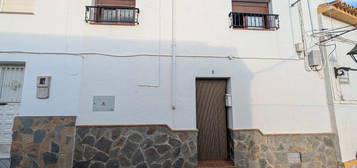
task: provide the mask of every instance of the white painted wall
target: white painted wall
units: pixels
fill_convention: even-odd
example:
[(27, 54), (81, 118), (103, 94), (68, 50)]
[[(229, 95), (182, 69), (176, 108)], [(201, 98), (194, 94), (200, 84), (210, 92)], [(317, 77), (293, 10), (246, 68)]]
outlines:
[[(176, 129), (196, 129), (195, 106), (195, 77), (221, 77), (230, 78), (234, 104), (232, 110), (231, 128), (259, 128), (265, 133), (312, 133), (331, 132), (329, 112), (327, 104), (323, 73), (305, 72), (304, 60), (299, 60), (292, 45), (301, 40), (296, 8), (292, 9), (292, 23), (289, 14), (289, 0), (272, 0), (272, 12), (280, 15), (280, 29), (275, 31), (234, 30), (229, 28), (229, 14), (231, 7), (230, 1), (212, 0), (181, 0), (176, 2), (177, 8), (177, 111), (171, 111), (171, 58), (169, 57), (171, 45), (171, 1), (159, 0), (151, 1), (137, 0), (137, 7), (140, 8), (139, 25), (133, 26), (90, 25), (84, 22), (84, 5), (91, 5), (92, 0), (72, 1), (36, 0), (35, 15), (16, 15), (0, 14), (0, 51), (56, 52), (61, 54), (40, 55), (36, 54), (0, 54), (0, 61), (26, 61), (25, 85), (20, 115), (78, 115), (78, 124), (150, 124), (165, 123)], [(35, 98), (36, 78), (40, 75), (52, 75), (51, 97), (47, 100), (40, 100)], [(116, 96), (115, 110), (111, 112), (92, 112), (92, 96)], [(72, 53), (91, 52), (116, 55), (112, 56), (94, 55), (81, 57), (62, 53)], [(356, 118), (349, 108), (345, 117), (344, 106), (337, 116), (340, 124), (343, 118)], [(310, 31), (307, 7), (304, 2), (305, 31)], [(340, 136), (347, 137), (346, 142), (341, 142), (348, 146), (347, 139), (355, 138), (346, 134), (353, 132), (354, 125), (348, 125), (348, 131)], [(317, 15), (313, 10), (314, 27), (317, 28)], [(312, 1), (314, 9), (324, 0)], [(314, 40), (308, 37), (308, 47), (313, 46)], [(350, 157), (351, 150), (345, 148), (346, 158)], [(240, 57), (229, 61), (228, 56)]]
[[(217, 0), (201, 1), (185, 1), (177, 1), (177, 53), (179, 57), (178, 62), (177, 109), (174, 113), (170, 109), (170, 59), (165, 57), (160, 59), (155, 57), (113, 58), (93, 57), (84, 59), (82, 81), (93, 81), (82, 85), (81, 104), (79, 123), (107, 124), (162, 123), (167, 123), (178, 129), (191, 129), (196, 127), (195, 110), (195, 77), (224, 77), (231, 78), (234, 104), (232, 111), (233, 119), (232, 128), (258, 128), (268, 133), (315, 132), (330, 132), (329, 117), (325, 95), (323, 80), (319, 73), (305, 73), (303, 61), (298, 59), (294, 51), (289, 18), (288, 1), (278, 2), (273, 1), (273, 13), (280, 14), (281, 29), (277, 31), (258, 31), (234, 30), (229, 28), (229, 19), (228, 15), (231, 10), (231, 2), (223, 3)], [(93, 25), (87, 24), (83, 25), (83, 51), (124, 55), (149, 54), (153, 55), (170, 54), (171, 22), (170, 2), (160, 0), (148, 3), (138, 0), (137, 5), (141, 12), (139, 16), (140, 25), (133, 27)], [(105, 113), (91, 112), (92, 97), (96, 95), (108, 95), (117, 96), (117, 106), (114, 112)], [(244, 59), (229, 61), (226, 56), (240, 57)], [(160, 87), (139, 87), (143, 84), (157, 86), (160, 80)], [(223, 58), (209, 59), (201, 56), (218, 56)], [(155, 95), (159, 99), (152, 99), (148, 101), (149, 95)], [(194, 56), (194, 58), (180, 58), (180, 56)], [(321, 120), (321, 124), (316, 125), (315, 120)], [(105, 64), (105, 68), (94, 68)], [(294, 31), (295, 38), (299, 37), (298, 33)], [(201, 4), (209, 4), (202, 8)], [(307, 122), (302, 125), (301, 120)], [(210, 74), (213, 69), (216, 73)]]
[[(170, 81), (170, 58), (147, 57), (123, 58), (96, 56), (84, 57), (82, 67), (80, 57), (70, 56), (42, 56), (34, 55), (22, 58), (20, 54), (10, 59), (27, 59), (24, 95), (23, 115), (65, 115), (76, 114), (76, 109), (79, 105), (79, 124), (167, 123), (177, 129), (195, 129), (195, 88), (194, 83), (196, 77), (231, 77), (234, 106), (232, 110), (233, 122), (231, 126), (235, 128), (258, 128), (268, 133), (278, 132), (282, 133), (297, 132), (331, 132), (330, 128), (324, 90), (323, 80), (318, 73), (307, 73), (304, 69), (303, 61), (298, 59), (294, 51), (289, 18), (288, 1), (273, 1), (272, 12), (280, 15), (280, 29), (276, 31), (255, 31), (230, 29), (228, 15), (231, 10), (231, 3), (214, 0), (193, 2), (188, 0), (177, 1), (177, 46), (178, 62), (177, 109), (174, 113), (170, 108)], [(159, 0), (152, 2), (137, 0), (137, 7), (141, 9), (139, 20), (140, 24), (136, 26), (123, 26), (91, 25), (83, 22), (84, 6), (92, 4), (90, 0), (74, 4), (67, 1), (60, 1), (56, 8), (49, 8), (51, 1), (38, 0), (35, 15), (0, 15), (0, 19), (4, 19), (8, 22), (2, 22), (1, 31), (4, 38), (0, 41), (2, 50), (15, 50), (49, 52), (89, 52), (106, 53), (125, 56), (152, 54), (150, 55), (170, 54), (171, 36), (171, 2)], [(39, 100), (35, 98), (35, 76), (47, 74), (53, 76), (51, 93), (55, 94), (48, 100)], [(116, 111), (108, 113), (92, 112), (92, 98), (96, 95), (109, 95), (116, 96)], [(179, 56), (214, 56), (225, 57), (230, 56), (244, 58), (231, 61), (225, 58), (183, 58)], [(76, 103), (78, 99), (74, 94), (78, 93), (80, 82), (81, 78), (80, 104)], [(301, 127), (297, 118), (307, 122)], [(318, 125), (314, 124), (317, 119), (322, 122)], [(158, 86), (160, 87), (145, 87), (141, 85)], [(80, 72), (84, 73), (80, 79)], [(209, 4), (204, 7), (200, 4)], [(216, 73), (210, 74), (213, 69)], [(275, 122), (278, 117), (280, 122)], [(60, 87), (56, 80), (60, 81)], [(70, 92), (73, 96), (67, 96)]]

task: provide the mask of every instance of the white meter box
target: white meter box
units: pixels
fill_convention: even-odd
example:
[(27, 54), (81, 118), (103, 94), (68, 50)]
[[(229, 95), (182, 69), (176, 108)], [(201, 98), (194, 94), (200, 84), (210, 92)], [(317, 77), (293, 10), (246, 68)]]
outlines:
[(51, 77), (49, 76), (38, 76), (37, 79), (37, 98), (42, 99), (48, 99), (50, 94), (49, 92), (50, 92)]
[(113, 96), (94, 96), (93, 99), (93, 111), (114, 111), (115, 101), (115, 97)]

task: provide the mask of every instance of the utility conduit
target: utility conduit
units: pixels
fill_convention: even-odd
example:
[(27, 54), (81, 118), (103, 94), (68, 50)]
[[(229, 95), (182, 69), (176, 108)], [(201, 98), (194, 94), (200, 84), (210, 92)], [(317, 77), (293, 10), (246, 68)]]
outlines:
[[(0, 54), (20, 54), (41, 55), (51, 55), (74, 56), (78, 56), (83, 58), (91, 56), (100, 56), (109, 57), (120, 58), (141, 57), (165, 57), (172, 58), (172, 54), (147, 54), (143, 53), (143, 54), (122, 55), (111, 54), (99, 53), (80, 53), (60, 52), (47, 52), (17, 51), (0, 51)], [(176, 58), (196, 58), (217, 59), (225, 59), (232, 60), (236, 59), (247, 60), (272, 60), (293, 61), (301, 61), (301, 59), (295, 58), (296, 57), (288, 58), (268, 57), (245, 57), (218, 55), (210, 55), (212, 56), (206, 55), (177, 55), (176, 53)]]

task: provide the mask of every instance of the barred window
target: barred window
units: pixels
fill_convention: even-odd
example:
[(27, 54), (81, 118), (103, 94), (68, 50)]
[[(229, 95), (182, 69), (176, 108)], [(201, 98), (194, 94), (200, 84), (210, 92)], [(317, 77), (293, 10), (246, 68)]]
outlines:
[(23, 84), (24, 72), (24, 66), (16, 65), (0, 65), (0, 102), (4, 103), (17, 103), (21, 101), (22, 88)]

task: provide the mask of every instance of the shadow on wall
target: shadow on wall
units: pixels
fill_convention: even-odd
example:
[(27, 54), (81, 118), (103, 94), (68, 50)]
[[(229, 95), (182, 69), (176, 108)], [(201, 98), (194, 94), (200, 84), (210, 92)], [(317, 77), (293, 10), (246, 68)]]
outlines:
[[(106, 34), (107, 37), (85, 36), (87, 37), (76, 36), (44, 35), (13, 33), (0, 33), (1, 38), (0, 43), (0, 50), (21, 51), (55, 52), (82, 52), (89, 53), (91, 52), (120, 55), (137, 54), (158, 54), (160, 49), (160, 54), (171, 54), (171, 40), (154, 40), (130, 39), (121, 39), (117, 36), (110, 37), (110, 35)], [(207, 56), (233, 56), (238, 55), (235, 48), (229, 47), (214, 46), (199, 41), (195, 42), (191, 41), (177, 41), (178, 55), (183, 54)]]
[[(118, 57), (117, 60), (112, 59), (112, 62), (120, 62), (119, 68), (122, 66), (129, 69), (122, 71), (116, 71), (115, 76), (112, 74), (100, 73), (92, 74), (92, 79), (97, 77), (100, 79), (104, 76), (108, 79), (117, 80), (117, 76), (128, 76), (127, 83), (131, 85), (135, 84), (133, 76), (129, 77), (128, 73), (134, 75), (138, 78), (148, 78), (146, 73), (156, 73), (155, 69), (159, 68), (163, 72), (171, 72), (170, 66), (165, 66), (163, 62), (157, 63), (158, 59), (154, 60), (147, 60), (154, 65), (146, 64), (133, 64), (131, 60), (127, 63), (131, 65), (123, 66), (123, 60), (130, 60), (132, 56), (138, 56), (138, 59), (151, 56), (155, 57), (160, 54), (164, 58), (170, 59), (171, 55), (171, 41), (167, 40), (149, 40), (121, 39), (118, 37), (109, 38), (92, 36), (88, 37), (40, 35), (30, 34), (6, 33), (0, 33), (2, 40), (0, 40), (0, 51), (18, 51), (37, 52), (60, 53), (94, 53), (111, 54), (110, 57)], [(248, 128), (252, 126), (251, 105), (251, 97), (250, 95), (251, 85), (250, 81), (253, 79), (253, 75), (246, 65), (246, 61), (236, 59), (230, 60), (227, 56), (235, 56), (239, 54), (236, 48), (230, 47), (213, 46), (203, 42), (181, 41), (177, 41), (178, 49), (177, 53), (178, 57), (178, 65), (183, 69), (201, 70), (206, 68), (208, 73), (211, 67), (219, 68), (223, 77), (231, 77), (231, 83), (233, 98), (234, 110), (230, 122), (236, 120), (243, 121), (243, 123), (237, 123)], [(130, 99), (136, 96), (128, 95), (132, 93), (129, 88), (123, 88), (123, 95), (127, 94)], [(148, 112), (144, 112), (142, 108), (137, 113), (146, 113), (142, 115), (154, 112), (157, 109), (148, 110)], [(165, 76), (161, 73), (160, 77), (167, 81), (170, 79), (170, 76)], [(178, 73), (178, 79), (184, 79), (186, 74)], [(142, 124), (148, 122), (139, 120), (135, 123)], [(190, 84), (184, 83), (180, 83), (177, 87)], [(146, 79), (150, 83), (156, 79)], [(138, 76), (137, 70), (143, 71)], [(154, 120), (153, 124), (162, 122)], [(189, 64), (190, 61), (195, 62), (195, 64)], [(100, 67), (92, 67), (89, 69), (95, 69)], [(125, 101), (121, 105), (125, 108)], [(107, 68), (113, 68), (109, 64)], [(200, 64), (203, 60), (205, 64)], [(238, 127), (235, 123), (233, 127)], [(97, 56), (97, 54), (93, 54), (92, 56)], [(194, 56), (192, 59), (188, 56)], [(12, 60), (3, 60), (7, 62)], [(128, 99), (126, 103), (132, 100)], [(131, 67), (134, 65), (136, 68)], [(32, 55), (38, 55), (37, 53)], [(207, 57), (212, 56), (212, 58)]]
[[(136, 118), (128, 123), (145, 124), (165, 123), (172, 118), (167, 112), (170, 108), (170, 99), (172, 98), (167, 96), (170, 91), (171, 69), (170, 65), (171, 53), (171, 40), (148, 40), (120, 39), (120, 37), (97, 37), (93, 36), (85, 37), (76, 36), (44, 35), (9, 33), (0, 33), (1, 38), (0, 43), (0, 51), (26, 51), (43, 52), (76, 53), (80, 52), (87, 53), (94, 53), (113, 54), (109, 57), (102, 57), (106, 59), (97, 59), (101, 56), (92, 55), (98, 63), (87, 63), (85, 58), (83, 62), (88, 69), (82, 69), (84, 73), (92, 72), (89, 79), (99, 79), (90, 81), (90, 84), (82, 83), (81, 89), (86, 85), (109, 88), (104, 94), (108, 93), (110, 88), (115, 88), (115, 94), (126, 95), (126, 99), (119, 100), (121, 103), (120, 116), (132, 116), (134, 110)], [(239, 55), (239, 51), (233, 47), (215, 46), (204, 42), (186, 41), (177, 41), (178, 69), (177, 78), (179, 83), (178, 87), (188, 88), (192, 87), (187, 81), (191, 80), (188, 73), (196, 75), (193, 78), (210, 75), (213, 77), (230, 77), (233, 99), (233, 111), (231, 115), (230, 121), (232, 128), (253, 128), (251, 100), (252, 98), (251, 91), (251, 82), (256, 74), (270, 70), (285, 62), (280, 62), (253, 73), (247, 65), (259, 60), (232, 59), (228, 59), (228, 56), (235, 56)], [(138, 84), (156, 84), (161, 81), (168, 86), (150, 90), (138, 89)], [(145, 98), (153, 94), (161, 94), (162, 92), (165, 96), (158, 96), (160, 100), (148, 102)], [(187, 120), (186, 114), (191, 113), (189, 108), (189, 111), (179, 115), (179, 120)], [(129, 118), (122, 117), (122, 120), (116, 122), (127, 125)], [(90, 106), (90, 97), (85, 97), (88, 102), (86, 111), (92, 110)], [(158, 112), (156, 107), (165, 106), (165, 111)], [(215, 75), (208, 74), (213, 69), (218, 69)], [(156, 59), (159, 54), (166, 59), (160, 62), (160, 59)], [(133, 102), (142, 104), (139, 106), (132, 107)], [(192, 121), (190, 127), (194, 126), (195, 119), (188, 119)], [(138, 118), (139, 114), (145, 116), (145, 118)], [(160, 117), (150, 114), (159, 113)], [(126, 81), (127, 85), (122, 85), (122, 81)], [(182, 94), (183, 99), (188, 96), (186, 94)], [(153, 59), (146, 59), (146, 57), (156, 57)], [(39, 110), (48, 109), (52, 108), (39, 108)], [(83, 106), (83, 100), (81, 100), (80, 106)], [(106, 117), (104, 117), (102, 122), (106, 122)], [(134, 59), (130, 56), (139, 56)], [(109, 79), (112, 82), (104, 82)], [(195, 101), (187, 102), (194, 104)], [(51, 95), (52, 97), (62, 95)], [(32, 67), (29, 63), (27, 67)], [(68, 65), (72, 62), (67, 61)], [(193, 72), (186, 71), (191, 69)], [(40, 115), (45, 113), (38, 112)], [(105, 65), (106, 68), (100, 68)]]
[[(98, 55), (94, 61), (100, 60), (95, 64), (88, 64), (82, 72), (91, 71), (99, 71), (99, 73), (90, 74), (91, 79), (96, 79), (100, 81), (89, 86), (103, 88), (107, 87), (102, 79), (110, 80), (111, 86), (114, 93), (126, 98), (121, 101), (121, 115), (124, 119), (117, 124), (128, 122), (126, 116), (133, 118), (135, 124), (150, 124), (165, 123), (169, 124), (167, 119), (171, 119), (167, 111), (160, 112), (159, 108), (162, 100), (142, 101), (136, 107), (132, 107), (133, 101), (144, 100), (140, 95), (147, 95), (146, 100), (152, 99), (151, 93), (161, 99), (170, 99), (170, 97), (165, 97), (170, 90), (171, 68), (170, 63), (170, 41), (131, 40), (93, 37), (84, 38), (53, 36), (43, 36), (19, 34), (0, 34), (4, 40), (0, 41), (0, 51), (22, 51), (45, 52), (92, 52), (110, 54), (115, 54), (110, 56), (105, 56), (104, 65)], [(227, 55), (238, 55), (235, 48), (213, 46), (205, 43), (178, 41), (178, 70), (191, 70), (195, 72), (190, 74), (178, 72), (178, 88), (192, 87), (189, 81), (202, 76), (210, 77), (209, 73), (212, 68), (219, 70), (211, 77), (230, 77), (233, 100), (233, 111), (230, 120), (234, 128), (242, 127), (249, 128), (253, 127), (251, 103), (251, 85), (254, 75), (246, 64), (251, 60), (228, 59)], [(101, 132), (98, 128), (86, 128), (82, 130), (83, 135), (75, 134), (81, 141), (77, 139), (75, 143), (83, 143), (74, 145), (78, 151), (74, 159), (81, 163), (96, 164), (90, 159), (104, 159), (106, 165), (114, 163), (112, 159), (118, 164), (117, 158), (122, 156), (111, 156), (110, 149), (114, 149), (114, 143), (119, 137), (108, 136), (116, 132), (124, 137), (119, 146), (128, 161), (128, 165), (143, 163), (142, 150), (148, 156), (156, 156), (149, 162), (165, 164), (157, 160), (165, 156), (164, 152), (160, 153), (158, 147), (150, 147), (146, 149), (141, 145), (145, 141), (155, 141), (155, 130), (160, 137), (173, 130), (158, 128), (137, 128), (133, 129), (113, 128), (103, 128)], [(191, 135), (180, 135), (164, 138), (163, 142), (173, 144), (166, 149), (170, 153), (177, 153), (176, 149), (179, 149), (178, 155), (171, 160), (178, 164), (183, 164), (185, 159), (179, 159), (178, 156), (186, 156), (184, 153), (187, 147), (193, 144), (190, 150), (193, 158), (192, 165), (197, 164), (195, 141), (195, 134)], [(149, 76), (156, 71), (150, 69), (155, 68), (162, 72), (158, 77), (163, 79), (165, 86), (152, 89), (139, 89), (134, 80), (143, 76)], [(162, 53), (166, 59), (162, 62), (153, 59), (141, 64), (132, 64), (130, 56), (156, 56)], [(189, 111), (179, 115), (178, 119), (184, 124), (183, 120), (190, 120), (194, 123), (196, 118), (190, 118), (195, 111)], [(57, 162), (50, 162), (40, 157), (37, 161), (44, 164), (57, 164)], [(88, 148), (98, 152), (86, 157), (87, 152), (83, 152)], [(233, 145), (231, 147), (232, 161), (237, 156)], [(92, 138), (91, 145), (84, 144), (84, 138)], [(180, 57), (180, 54), (200, 55), (196, 57)], [(56, 155), (49, 149), (45, 149), (47, 155)], [(113, 113), (108, 113), (106, 118), (111, 118)], [(82, 88), (89, 83), (82, 82)], [(210, 58), (206, 56), (215, 56), (223, 57), (222, 58), (214, 57)], [(141, 75), (135, 71), (141, 69)], [(184, 95), (181, 99), (190, 99)], [(188, 142), (187, 137), (193, 137)], [(134, 156), (140, 156), (136, 161)], [(124, 80), (128, 85), (123, 85)], [(92, 149), (94, 145), (98, 149)], [(127, 131), (126, 135), (121, 133)], [(163, 93), (165, 96), (158, 95)], [(18, 165), (23, 164), (19, 161)]]

